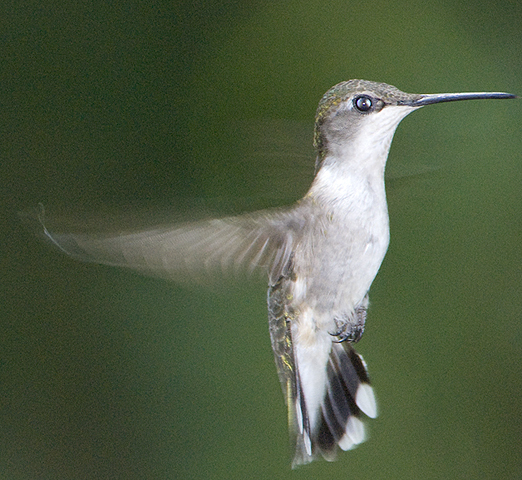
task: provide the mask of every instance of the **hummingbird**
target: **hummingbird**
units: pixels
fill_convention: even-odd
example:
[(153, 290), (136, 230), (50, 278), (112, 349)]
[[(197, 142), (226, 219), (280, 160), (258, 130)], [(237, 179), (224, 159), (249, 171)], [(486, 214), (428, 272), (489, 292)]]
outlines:
[(178, 280), (186, 275), (196, 277), (230, 269), (263, 270), (268, 278), (268, 309), (269, 331), (277, 369), (288, 411), (289, 426), (295, 449), (292, 467), (308, 463), (321, 456), (328, 460), (334, 460), (339, 449), (350, 450), (365, 440), (365, 418), (377, 417), (377, 405), (365, 362), (353, 347), (363, 336), (369, 303), (368, 294), (389, 246), (389, 221), (385, 189), (385, 166), (393, 136), (400, 121), (410, 113), (424, 106), (445, 102), (476, 99), (511, 99), (516, 95), (498, 92), (426, 94), (407, 94), (388, 84), (362, 80), (350, 80), (339, 83), (325, 93), (317, 108), (313, 138), (316, 155), (315, 176), (306, 196), (291, 207), (157, 227), (144, 230), (97, 234), (51, 232), (46, 227), (42, 211), (39, 215), (40, 230), (47, 239), (65, 253), (80, 260), (130, 268), (146, 274)]

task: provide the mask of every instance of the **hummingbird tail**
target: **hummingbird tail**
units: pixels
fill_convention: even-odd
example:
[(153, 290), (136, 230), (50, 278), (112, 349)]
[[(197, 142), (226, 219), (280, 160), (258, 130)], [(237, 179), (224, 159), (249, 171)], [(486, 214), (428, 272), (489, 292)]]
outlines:
[(376, 403), (364, 360), (348, 342), (340, 343), (332, 343), (326, 371), (324, 394), (321, 402), (307, 401), (306, 386), (302, 384), (304, 379), (298, 364), (296, 379), (295, 414), (298, 428), (297, 434), (296, 452), (292, 467), (311, 462), (320, 453), (325, 459), (331, 461), (335, 459), (338, 447), (343, 450), (351, 450), (366, 439), (365, 428), (362, 420), (363, 414), (374, 419), (377, 415)]
[(351, 341), (336, 342), (326, 328), (317, 329), (311, 309), (295, 308), (291, 305), (292, 296), (283, 278), (268, 290), (269, 328), (275, 360), (287, 407), (290, 432), (295, 451), (292, 467), (309, 463), (319, 456), (333, 461), (338, 449), (349, 450), (365, 440), (364, 415), (373, 418), (377, 416), (376, 403), (364, 360), (353, 348)]

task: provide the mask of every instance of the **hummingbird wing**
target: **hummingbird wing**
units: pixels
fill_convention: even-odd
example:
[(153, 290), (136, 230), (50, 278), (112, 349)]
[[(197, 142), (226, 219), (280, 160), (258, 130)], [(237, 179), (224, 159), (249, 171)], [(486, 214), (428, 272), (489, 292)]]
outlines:
[(54, 232), (47, 229), (43, 210), (34, 215), (41, 235), (67, 255), (83, 261), (130, 268), (146, 274), (178, 281), (204, 281), (213, 273), (224, 273), (244, 269), (251, 271), (257, 268), (265, 268), (269, 278), (268, 304), (270, 333), (278, 372), (287, 404), (290, 429), (295, 434), (296, 446), (294, 466), (310, 462), (319, 454), (330, 460), (334, 458), (338, 446), (346, 451), (364, 440), (364, 426), (360, 419), (363, 413), (373, 418), (376, 414), (375, 402), (363, 360), (348, 343), (336, 343), (330, 332), (317, 332), (318, 338), (309, 345), (301, 341), (298, 329), (304, 313), (300, 311), (301, 307), (293, 305), (293, 285), (295, 281), (292, 265), (293, 253), (310, 231), (310, 212), (304, 201), (292, 210), (267, 210), (236, 216), (182, 223), (172, 226), (160, 226), (139, 231), (94, 234)]
[(133, 232), (97, 233), (62, 233), (49, 230), (45, 224), (43, 208), (36, 215), (40, 235), (66, 254), (78, 260), (134, 269), (142, 273), (171, 280), (205, 282), (211, 274), (233, 272), (245, 269), (250, 272), (261, 267), (268, 269), (269, 279), (279, 278), (288, 262), (296, 241), (301, 235), (306, 222), (284, 210), (269, 210), (236, 216), (182, 223), (172, 226), (161, 226)]

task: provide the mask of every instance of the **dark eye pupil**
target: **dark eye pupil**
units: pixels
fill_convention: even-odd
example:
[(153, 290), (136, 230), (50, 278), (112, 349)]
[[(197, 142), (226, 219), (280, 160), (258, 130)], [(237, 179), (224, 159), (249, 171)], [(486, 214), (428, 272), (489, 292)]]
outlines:
[(357, 98), (356, 97), (355, 104), (356, 108), (360, 111), (363, 112), (368, 112), (372, 107), (372, 99), (369, 97), (365, 96), (361, 96)]

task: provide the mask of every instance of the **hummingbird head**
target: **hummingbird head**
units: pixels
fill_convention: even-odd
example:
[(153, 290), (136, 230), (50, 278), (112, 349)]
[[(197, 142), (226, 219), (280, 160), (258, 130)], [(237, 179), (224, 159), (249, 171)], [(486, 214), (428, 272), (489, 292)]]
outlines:
[(352, 158), (361, 163), (370, 158), (381, 163), (383, 168), (396, 127), (406, 115), (423, 106), (436, 103), (470, 99), (516, 98), (513, 94), (484, 92), (476, 93), (428, 94), (407, 94), (388, 84), (361, 80), (349, 80), (336, 85), (326, 92), (319, 104), (316, 115), (314, 137), (314, 146), (317, 151), (316, 171), (330, 158), (332, 162), (340, 158)]

